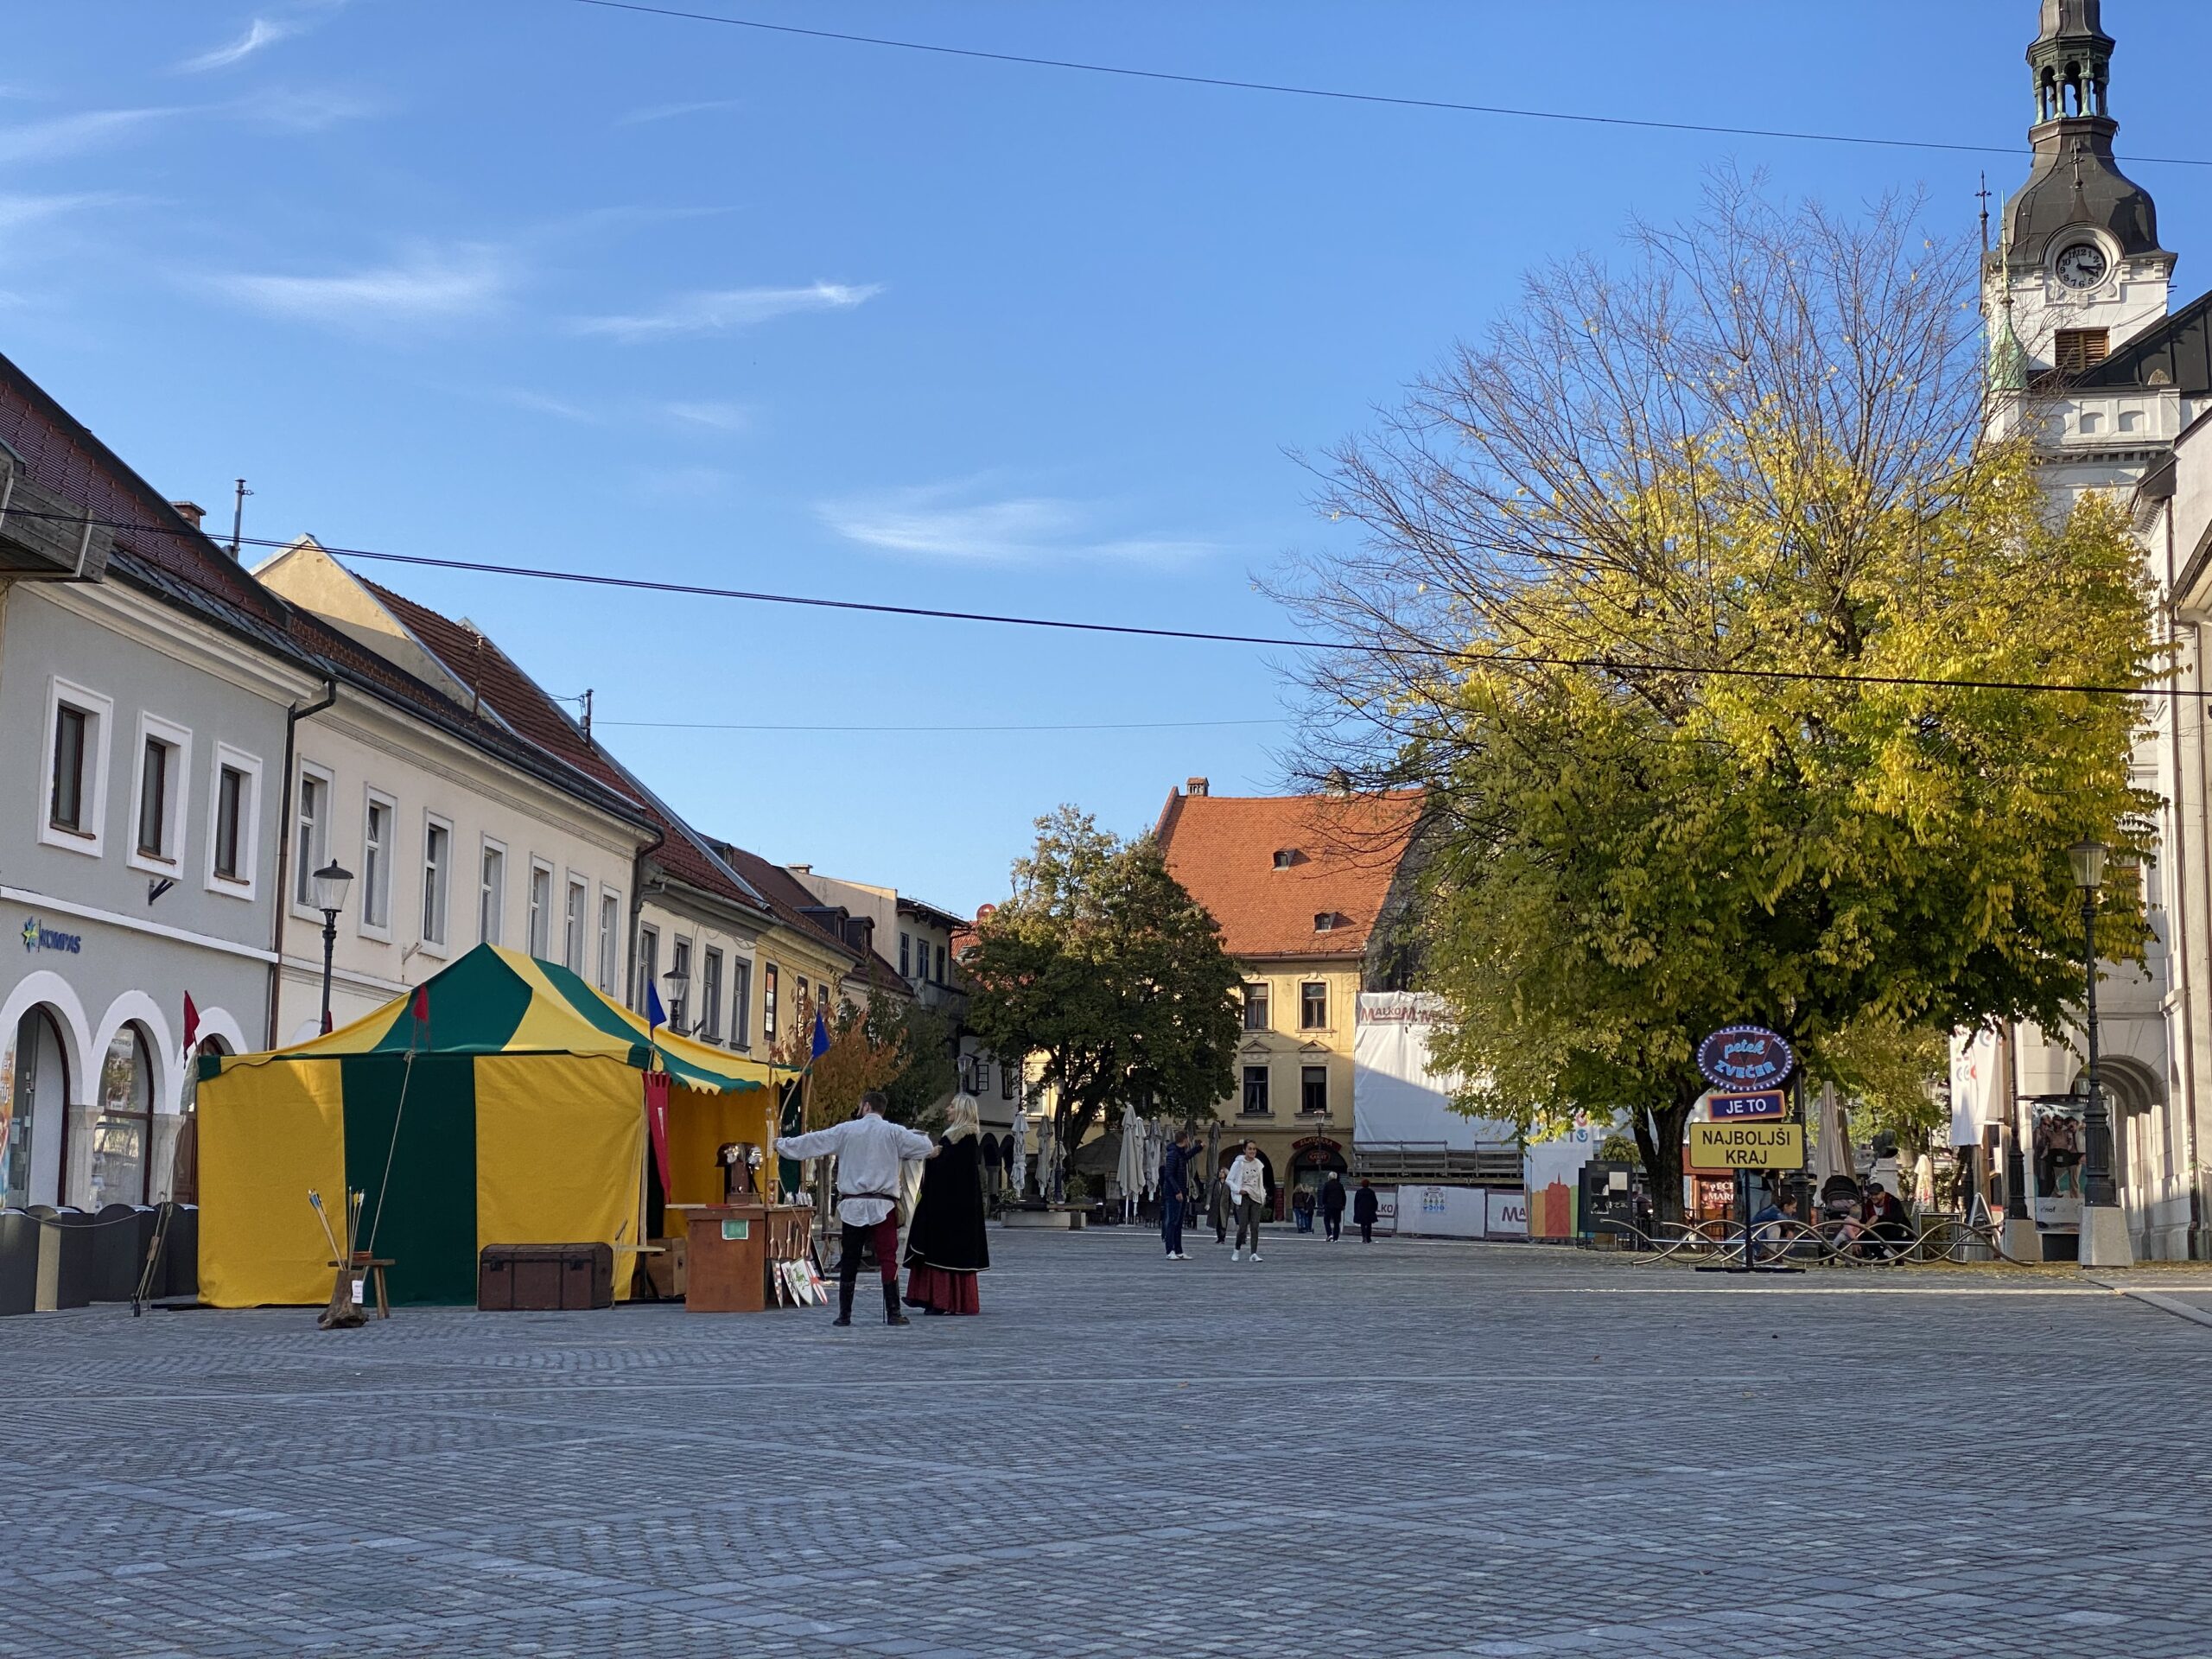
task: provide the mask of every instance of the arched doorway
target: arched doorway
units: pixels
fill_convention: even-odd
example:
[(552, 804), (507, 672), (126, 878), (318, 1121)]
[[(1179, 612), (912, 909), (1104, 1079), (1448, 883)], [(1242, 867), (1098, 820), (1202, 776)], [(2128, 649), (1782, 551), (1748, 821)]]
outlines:
[(37, 1006), (25, 1012), (5, 1034), (5, 1048), (0, 1050), (0, 1185), (4, 1185), (4, 1203), (10, 1206), (53, 1202), (57, 1193), (68, 1087), (67, 1054), (59, 1025), (48, 1009)]
[(74, 1109), (68, 1165), (68, 1201), (89, 1211), (114, 1203), (143, 1204), (149, 1192), (156, 1070), (151, 1048), (143, 1027), (132, 1021), (118, 1028), (101, 1059), (96, 1101)]

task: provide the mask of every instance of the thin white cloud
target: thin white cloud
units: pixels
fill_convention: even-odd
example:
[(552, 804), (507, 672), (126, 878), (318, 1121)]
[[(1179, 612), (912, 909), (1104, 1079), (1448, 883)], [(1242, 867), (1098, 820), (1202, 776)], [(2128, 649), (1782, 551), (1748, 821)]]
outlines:
[(610, 124), (616, 127), (639, 125), (741, 107), (737, 100), (718, 99), (680, 103), (636, 109), (616, 117)]
[(752, 424), (753, 412), (744, 405), (723, 401), (678, 401), (663, 403), (659, 409), (667, 418), (680, 423), (731, 432), (745, 430)]
[(1217, 550), (1216, 544), (1201, 539), (1114, 534), (1106, 528), (1107, 512), (1097, 505), (1061, 497), (1020, 495), (974, 500), (972, 484), (935, 485), (823, 503), (817, 511), (835, 533), (866, 547), (909, 557), (982, 564), (1016, 564), (1077, 560), (1165, 565), (1185, 563)]
[(175, 108), (155, 107), (93, 111), (0, 129), (0, 164), (52, 161), (125, 139), (149, 126), (188, 111)]
[(135, 199), (114, 193), (85, 193), (78, 194), (0, 194), (0, 234), (22, 231), (47, 221), (91, 208), (128, 204)]
[(229, 112), (243, 122), (283, 132), (314, 133), (347, 122), (381, 113), (387, 105), (379, 99), (349, 92), (312, 88), (264, 90), (225, 106)]
[(760, 287), (697, 292), (677, 299), (658, 311), (641, 315), (612, 315), (576, 319), (571, 325), (576, 333), (633, 342), (684, 335), (719, 333), (754, 325), (792, 313), (850, 309), (883, 291), (880, 284), (845, 284), (818, 282), (806, 286), (781, 288)]
[(241, 37), (183, 61), (175, 67), (180, 73), (200, 73), (232, 66), (277, 42), (302, 32), (304, 24), (297, 19), (254, 17)]
[(205, 286), (226, 299), (275, 316), (345, 327), (434, 327), (482, 316), (496, 309), (511, 292), (513, 280), (503, 259), (490, 248), (472, 245), (447, 249), (420, 249), (397, 264), (334, 275), (314, 276), (233, 274), (207, 278)]

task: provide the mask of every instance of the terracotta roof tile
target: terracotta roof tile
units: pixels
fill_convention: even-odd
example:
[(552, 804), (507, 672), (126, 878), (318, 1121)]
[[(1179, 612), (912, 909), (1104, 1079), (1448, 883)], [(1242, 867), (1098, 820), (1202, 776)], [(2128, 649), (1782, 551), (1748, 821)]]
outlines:
[[(1169, 869), (1220, 925), (1226, 951), (1236, 958), (1362, 956), (1421, 813), (1423, 800), (1418, 791), (1370, 797), (1317, 795), (1260, 798), (1188, 795), (1172, 792), (1155, 832)], [(1332, 917), (1332, 926), (1317, 929), (1317, 917)]]

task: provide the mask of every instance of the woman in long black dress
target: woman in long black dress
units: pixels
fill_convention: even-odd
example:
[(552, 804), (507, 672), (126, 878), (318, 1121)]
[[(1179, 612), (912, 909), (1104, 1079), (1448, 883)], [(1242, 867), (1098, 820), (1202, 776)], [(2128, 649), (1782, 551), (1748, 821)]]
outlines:
[(984, 1215), (976, 1102), (964, 1094), (954, 1100), (939, 1154), (925, 1164), (921, 1188), (909, 1230), (905, 1260), (910, 1272), (905, 1302), (930, 1314), (974, 1314), (981, 1311), (977, 1274), (989, 1267)]

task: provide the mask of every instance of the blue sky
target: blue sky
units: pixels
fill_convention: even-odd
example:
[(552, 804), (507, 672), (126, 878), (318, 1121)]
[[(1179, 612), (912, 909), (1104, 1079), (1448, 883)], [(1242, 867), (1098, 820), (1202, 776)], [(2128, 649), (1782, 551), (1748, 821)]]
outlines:
[[(228, 517), (230, 480), (251, 479), (248, 533), (900, 603), (1272, 632), (1284, 621), (1252, 584), (1292, 550), (1329, 547), (1290, 451), (1326, 445), (1511, 301), (1520, 271), (1550, 255), (1613, 247), (1625, 216), (1688, 211), (1707, 167), (1732, 159), (1836, 203), (1924, 183), (1937, 221), (1971, 235), (1978, 170), (2006, 190), (2025, 175), (2021, 160), (1644, 132), (1340, 104), (982, 63), (613, 12), (560, 0), (381, 0), (253, 6), (79, 1), (17, 10), (0, 80), (0, 345), (160, 487)], [(1034, 817), (1069, 800), (1135, 831), (1189, 773), (1238, 793), (1280, 785), (1280, 665), (1265, 652), (593, 593), (379, 565), (368, 573), (486, 629), (556, 693), (594, 688), (602, 734), (699, 824), (763, 852), (966, 907), (998, 895)], [(1749, 0), (1420, 3), (824, 4), (698, 0), (690, 9), (1003, 51), (1417, 96), (1687, 120), (2023, 145), (2034, 0), (1818, 5)], [(2212, 9), (2179, 0), (2110, 0), (2122, 153), (2212, 156), (2192, 118)], [(2145, 165), (2183, 296), (2199, 291), (2212, 169)], [(1121, 730), (755, 732), (620, 723), (851, 727), (1128, 725)]]

